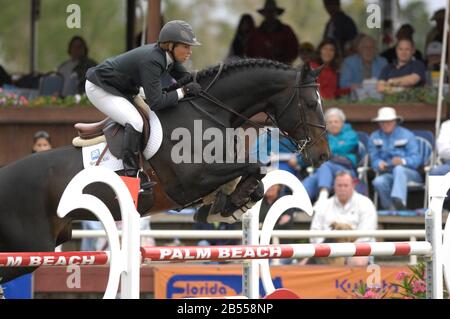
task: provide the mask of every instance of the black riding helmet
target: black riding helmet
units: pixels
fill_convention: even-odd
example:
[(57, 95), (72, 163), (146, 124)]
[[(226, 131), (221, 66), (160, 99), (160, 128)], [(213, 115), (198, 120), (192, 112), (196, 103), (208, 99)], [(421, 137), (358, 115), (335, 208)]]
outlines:
[(195, 34), (191, 26), (187, 22), (179, 20), (175, 20), (169, 22), (164, 25), (160, 32), (158, 42), (161, 43), (170, 42), (179, 43), (183, 43), (188, 45), (195, 46), (201, 45), (202, 44), (196, 40)]

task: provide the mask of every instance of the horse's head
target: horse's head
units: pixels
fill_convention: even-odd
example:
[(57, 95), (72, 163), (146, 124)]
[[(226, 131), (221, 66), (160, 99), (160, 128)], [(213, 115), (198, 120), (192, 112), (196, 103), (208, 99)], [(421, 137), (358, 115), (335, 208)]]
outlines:
[(321, 69), (312, 70), (306, 62), (301, 69), (297, 70), (295, 80), (289, 88), (283, 91), (283, 97), (277, 99), (277, 105), (275, 108), (275, 119), (280, 129), (286, 133), (297, 146), (298, 150), (302, 152), (303, 158), (310, 161), (315, 167), (329, 159), (330, 155), (326, 131), (325, 121), (322, 109), (322, 102), (316, 81)]

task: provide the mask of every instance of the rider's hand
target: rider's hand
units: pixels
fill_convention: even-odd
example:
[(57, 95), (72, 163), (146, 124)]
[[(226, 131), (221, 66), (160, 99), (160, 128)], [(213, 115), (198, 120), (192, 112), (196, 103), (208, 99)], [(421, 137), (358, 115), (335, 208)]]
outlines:
[(183, 91), (186, 97), (187, 96), (198, 96), (202, 89), (202, 88), (198, 83), (192, 82), (190, 83), (189, 83), (183, 87)]

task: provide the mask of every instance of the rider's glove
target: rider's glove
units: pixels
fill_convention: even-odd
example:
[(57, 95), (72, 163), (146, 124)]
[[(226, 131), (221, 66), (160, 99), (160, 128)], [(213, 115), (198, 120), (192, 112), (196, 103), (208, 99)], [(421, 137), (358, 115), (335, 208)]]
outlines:
[(192, 82), (184, 86), (183, 89), (184, 94), (187, 98), (189, 96), (194, 97), (199, 95), (202, 89), (202, 88), (198, 83)]

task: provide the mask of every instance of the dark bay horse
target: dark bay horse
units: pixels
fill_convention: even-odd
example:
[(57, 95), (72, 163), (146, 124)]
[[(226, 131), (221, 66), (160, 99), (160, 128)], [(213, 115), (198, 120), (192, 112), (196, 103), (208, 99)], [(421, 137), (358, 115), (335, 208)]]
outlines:
[[(195, 135), (195, 121), (201, 121), (203, 133), (209, 128), (219, 128), (222, 132), (227, 128), (237, 128), (249, 123), (246, 119), (258, 113), (267, 113), (279, 129), (296, 143), (304, 156), (317, 165), (328, 159), (329, 153), (320, 95), (315, 81), (318, 73), (306, 66), (298, 70), (273, 61), (252, 59), (234, 61), (199, 72), (196, 79), (208, 93), (194, 99), (181, 101), (177, 106), (156, 112), (163, 128), (163, 141), (159, 150), (148, 162), (151, 179), (158, 181), (154, 191), (155, 199), (139, 198), (138, 212), (143, 216), (160, 211), (188, 206), (195, 203), (237, 177), (242, 177), (240, 184), (245, 185), (246, 177), (257, 175), (261, 166), (257, 163), (207, 163), (203, 161), (191, 163), (174, 163), (172, 155), (173, 148), (180, 141), (173, 138), (173, 131), (182, 128)], [(83, 169), (81, 149), (70, 146), (31, 155), (0, 169), (0, 252), (41, 251), (54, 251), (55, 247), (71, 238), (71, 221), (93, 218), (90, 212), (79, 210), (73, 212), (63, 219), (57, 218), (56, 211), (62, 193), (72, 178)], [(112, 190), (104, 184), (90, 184), (84, 191), (100, 197), (110, 209), (116, 220), (120, 220), (120, 212)], [(0, 268), (0, 284), (33, 270), (33, 268)], [(199, 150), (193, 146), (189, 153), (194, 157)], [(209, 141), (202, 141), (203, 148)]]

